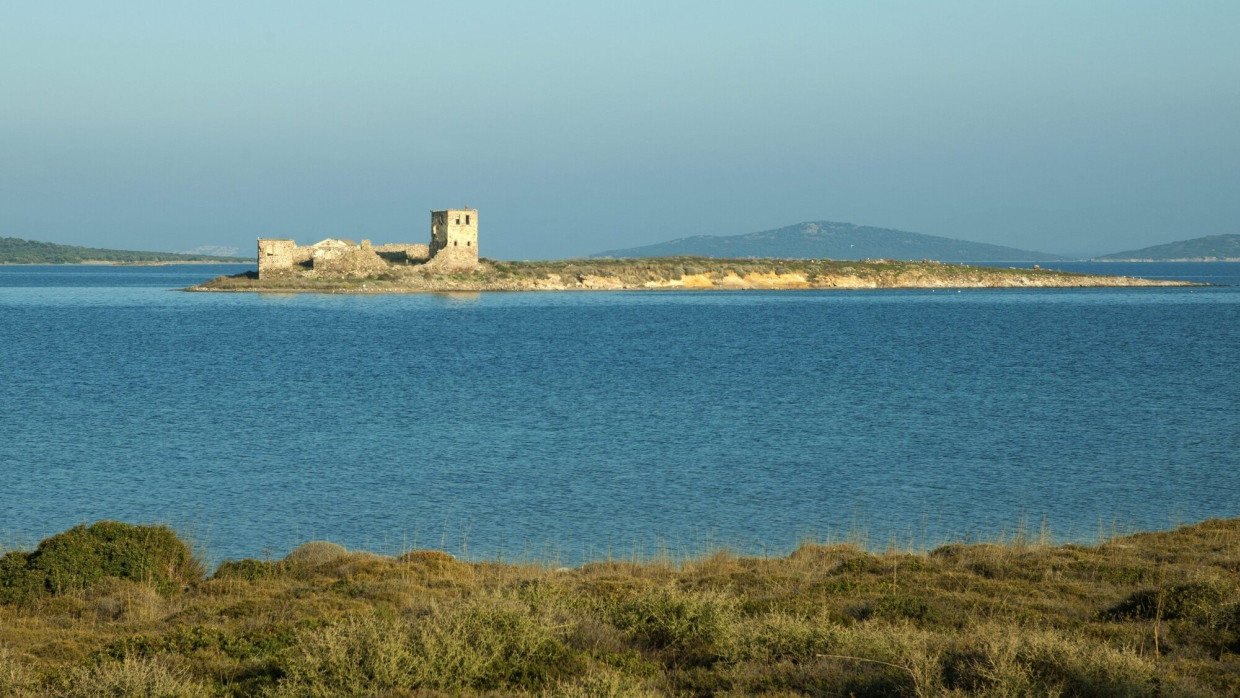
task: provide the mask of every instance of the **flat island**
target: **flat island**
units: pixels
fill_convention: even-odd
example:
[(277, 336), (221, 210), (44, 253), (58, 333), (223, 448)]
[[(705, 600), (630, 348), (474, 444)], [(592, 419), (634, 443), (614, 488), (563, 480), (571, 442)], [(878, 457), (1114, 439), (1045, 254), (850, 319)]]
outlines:
[(219, 277), (186, 290), (201, 291), (392, 293), (474, 291), (667, 290), (950, 288), (1192, 286), (1191, 282), (1072, 273), (1034, 268), (1000, 268), (921, 261), (870, 260), (858, 261), (788, 259), (725, 259), (694, 257), (676, 257), (637, 259), (593, 259), (509, 262), (481, 259), (470, 268), (446, 268), (409, 259), (383, 259), (397, 255), (382, 255), (383, 265), (359, 270), (316, 269), (312, 264), (301, 263), (275, 273), (249, 273)]
[(1188, 282), (1071, 273), (1040, 269), (996, 268), (942, 263), (929, 260), (910, 262), (885, 259), (857, 261), (818, 259), (724, 259), (708, 257), (608, 258), (507, 262), (479, 257), (479, 218), (477, 209), (461, 208), (430, 211), (430, 242), (372, 245), (370, 240), (355, 241), (329, 238), (312, 245), (299, 245), (292, 239), (259, 238), (257, 246), (257, 271), (225, 276), (186, 289), (193, 291), (325, 292), (352, 293), (688, 289), (693, 290), (920, 288), (1087, 287), (1102, 286), (1187, 286)]

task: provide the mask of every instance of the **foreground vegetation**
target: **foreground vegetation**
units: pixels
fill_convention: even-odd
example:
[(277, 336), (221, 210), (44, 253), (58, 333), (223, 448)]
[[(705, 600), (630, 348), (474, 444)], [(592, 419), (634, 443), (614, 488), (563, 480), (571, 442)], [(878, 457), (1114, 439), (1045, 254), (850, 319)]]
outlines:
[(431, 265), (392, 263), (384, 273), (356, 276), (317, 272), (309, 267), (298, 267), (259, 279), (256, 272), (220, 277), (188, 290), (203, 291), (352, 292), (379, 293), (462, 291), (681, 289), (964, 288), (1119, 286), (1165, 286), (1192, 285), (1176, 281), (1151, 281), (1124, 277), (1089, 275), (1040, 269), (978, 267), (929, 261), (914, 262), (891, 260), (844, 261), (820, 259), (725, 259), (698, 257), (668, 257), (640, 259), (598, 259), (522, 262), (482, 260), (476, 272), (448, 273)]
[(247, 262), (253, 260), (234, 257), (177, 253), (129, 251), (82, 247), (4, 237), (0, 237), (0, 264), (67, 264), (92, 262), (125, 263), (198, 262)]
[(1168, 532), (1144, 533), (1092, 545), (1051, 546), (1022, 538), (1002, 544), (948, 545), (923, 555), (894, 551), (878, 556), (848, 545), (805, 545), (786, 558), (741, 558), (723, 552), (686, 562), (597, 562), (573, 569), (456, 560), (443, 552), (416, 550), (394, 557), (348, 551), (332, 543), (307, 543), (282, 560), (227, 560), (208, 578), (181, 542), (166, 528), (103, 522), (50, 537), (35, 550), (10, 552), (0, 562), (0, 695), (269, 695), (273, 696), (497, 694), (587, 696), (654, 695), (890, 696), (969, 695), (1240, 695), (1240, 519), (1214, 520)]

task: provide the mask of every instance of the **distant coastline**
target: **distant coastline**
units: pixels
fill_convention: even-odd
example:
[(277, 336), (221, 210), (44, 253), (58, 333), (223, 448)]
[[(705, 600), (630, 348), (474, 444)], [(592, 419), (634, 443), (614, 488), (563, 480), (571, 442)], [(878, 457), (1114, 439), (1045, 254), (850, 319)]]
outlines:
[(1128, 263), (1215, 263), (1222, 262), (1229, 263), (1240, 262), (1240, 257), (1192, 257), (1163, 259), (1159, 258), (1123, 258), (1110, 257), (1106, 258), (1099, 258), (1088, 260), (1092, 262), (1105, 263), (1121, 262)]
[(1093, 261), (1106, 262), (1115, 261), (1138, 262), (1233, 262), (1240, 261), (1240, 234), (1220, 234), (1162, 244), (1139, 249), (1127, 250), (1098, 257)]
[(186, 265), (226, 265), (241, 266), (252, 265), (252, 261), (244, 260), (236, 260), (224, 261), (205, 259), (187, 260), (133, 261), (87, 260), (68, 262), (0, 262), (1, 266), (163, 266)]
[(209, 254), (199, 250), (183, 253), (117, 250), (67, 245), (6, 237), (0, 237), (0, 264), (95, 264), (200, 263), (246, 263), (250, 260), (232, 255)]

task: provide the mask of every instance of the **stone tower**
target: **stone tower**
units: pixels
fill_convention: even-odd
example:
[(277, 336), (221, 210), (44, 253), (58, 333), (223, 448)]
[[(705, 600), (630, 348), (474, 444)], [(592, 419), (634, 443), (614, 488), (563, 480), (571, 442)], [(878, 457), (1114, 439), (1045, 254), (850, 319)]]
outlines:
[(469, 209), (450, 209), (431, 212), (431, 238), (429, 250), (433, 262), (443, 266), (472, 268), (478, 264), (478, 223), (477, 210)]
[(257, 262), (259, 279), (263, 278), (266, 273), (282, 270), (290, 269), (294, 263), (295, 242), (291, 239), (260, 239), (258, 241)]

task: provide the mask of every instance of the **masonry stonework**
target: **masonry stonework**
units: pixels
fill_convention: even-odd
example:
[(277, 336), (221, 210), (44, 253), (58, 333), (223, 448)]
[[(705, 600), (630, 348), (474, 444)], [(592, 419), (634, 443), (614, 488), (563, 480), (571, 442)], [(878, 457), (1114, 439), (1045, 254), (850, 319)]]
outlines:
[(368, 239), (359, 245), (350, 240), (326, 239), (313, 245), (299, 246), (291, 239), (259, 238), (258, 243), (258, 275), (260, 279), (291, 270), (298, 266), (325, 272), (348, 274), (368, 274), (381, 272), (391, 264), (425, 264), (437, 269), (458, 271), (475, 269), (478, 263), (478, 226), (477, 211), (472, 209), (450, 209), (431, 212), (431, 239), (429, 245), (400, 243), (372, 246)]
[(290, 239), (260, 239), (258, 241), (257, 259), (259, 279), (263, 278), (265, 272), (269, 273), (276, 270), (287, 269), (292, 267), (294, 263), (294, 251), (296, 247), (294, 240)]
[(391, 243), (374, 246), (375, 252), (389, 261), (425, 262), (430, 259), (429, 245), (425, 244)]
[(477, 211), (472, 209), (449, 209), (431, 212), (431, 241), (430, 245), (431, 259), (437, 266), (456, 268), (476, 266), (478, 258), (478, 220)]

